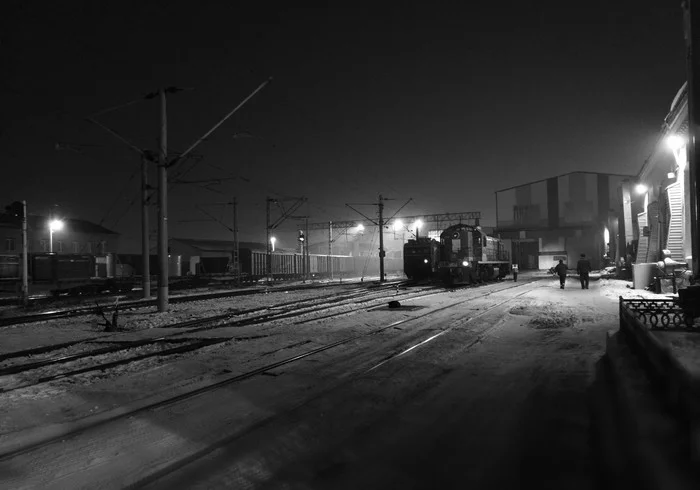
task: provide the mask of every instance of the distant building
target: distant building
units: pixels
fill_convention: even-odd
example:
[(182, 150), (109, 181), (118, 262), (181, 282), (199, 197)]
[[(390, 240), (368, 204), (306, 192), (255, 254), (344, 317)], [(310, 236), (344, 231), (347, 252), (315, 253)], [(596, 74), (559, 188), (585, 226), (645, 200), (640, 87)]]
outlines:
[[(97, 224), (78, 219), (62, 219), (63, 227), (60, 231), (53, 231), (53, 252), (60, 254), (88, 254), (103, 255), (118, 251), (119, 234)], [(44, 216), (31, 215), (27, 217), (28, 253), (41, 253), (50, 252), (51, 233), (49, 229), (49, 218)], [(8, 214), (0, 214), (0, 253), (11, 254), (18, 254), (22, 252), (21, 220)]]
[[(192, 239), (188, 238), (169, 238), (169, 251), (171, 258), (179, 256), (181, 264), (173, 265), (171, 259), (171, 267), (180, 270), (182, 274), (217, 273), (222, 273), (227, 271), (233, 256), (233, 240)], [(266, 247), (265, 243), (249, 242), (239, 242), (239, 249), (246, 249), (265, 251)]]
[(549, 269), (561, 259), (573, 269), (581, 253), (585, 253), (590, 259), (594, 268), (602, 268), (604, 255), (614, 255), (616, 250), (616, 236), (618, 232), (618, 217), (621, 211), (620, 187), (624, 181), (633, 177), (626, 175), (586, 172), (573, 172), (567, 174), (496, 191), (497, 225), (493, 233), (511, 243), (511, 259), (522, 269)]

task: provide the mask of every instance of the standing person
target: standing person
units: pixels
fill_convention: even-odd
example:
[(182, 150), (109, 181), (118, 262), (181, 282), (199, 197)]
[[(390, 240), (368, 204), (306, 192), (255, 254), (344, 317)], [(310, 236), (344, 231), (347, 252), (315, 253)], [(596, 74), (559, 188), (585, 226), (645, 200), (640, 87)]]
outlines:
[(513, 264), (512, 267), (512, 272), (514, 280), (515, 281), (517, 281), (518, 274), (519, 270), (519, 268), (517, 264)]
[(577, 266), (577, 271), (579, 275), (582, 289), (589, 289), (589, 274), (592, 268), (590, 261), (587, 259), (585, 254), (581, 254)]
[(567, 265), (562, 262), (564, 261), (560, 259), (558, 265), (554, 267), (555, 272), (559, 275), (560, 283), (560, 288), (563, 289), (565, 285), (567, 272)]

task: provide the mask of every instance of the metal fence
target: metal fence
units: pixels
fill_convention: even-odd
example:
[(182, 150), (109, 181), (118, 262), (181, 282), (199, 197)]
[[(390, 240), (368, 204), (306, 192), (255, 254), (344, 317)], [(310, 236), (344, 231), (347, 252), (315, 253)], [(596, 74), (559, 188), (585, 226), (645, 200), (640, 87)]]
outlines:
[(659, 299), (624, 299), (620, 296), (619, 300), (620, 308), (620, 321), (636, 322), (641, 326), (647, 326), (653, 330), (678, 330), (694, 332), (700, 332), (700, 327), (694, 324), (694, 319), (700, 315), (700, 305), (680, 305), (677, 298)]

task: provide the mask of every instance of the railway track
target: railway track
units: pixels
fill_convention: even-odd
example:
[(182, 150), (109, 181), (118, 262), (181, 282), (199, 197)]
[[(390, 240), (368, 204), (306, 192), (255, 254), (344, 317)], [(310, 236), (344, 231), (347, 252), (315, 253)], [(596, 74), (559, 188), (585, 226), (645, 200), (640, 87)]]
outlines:
[[(378, 289), (331, 295), (319, 301), (315, 298), (302, 304), (295, 301), (269, 307), (261, 307), (241, 312), (218, 315), (168, 325), (167, 328), (176, 328), (184, 331), (171, 333), (154, 339), (147, 339), (136, 341), (115, 341), (116, 345), (20, 364), (13, 364), (0, 369), (0, 376), (10, 376), (51, 366), (70, 363), (89, 358), (104, 356), (141, 348), (156, 347), (173, 343), (186, 344), (164, 349), (156, 348), (149, 352), (112, 361), (100, 362), (59, 373), (39, 377), (31, 381), (4, 389), (0, 388), (0, 393), (5, 393), (68, 377), (95, 371), (101, 371), (154, 357), (159, 357), (184, 353), (234, 340), (246, 340), (250, 338), (228, 337), (212, 339), (186, 339), (173, 337), (204, 330), (255, 325), (262, 325), (278, 320), (294, 318), (330, 308), (347, 307), (348, 303), (358, 305), (353, 309), (340, 312), (336, 315), (346, 315), (365, 308), (361, 304), (385, 300), (384, 291), (394, 289), (393, 285)], [(0, 362), (22, 357), (26, 357), (87, 343), (84, 340), (50, 346), (0, 355)], [(244, 316), (253, 315), (237, 320), (230, 320), (234, 316)], [(103, 342), (109, 337), (102, 337), (99, 342)], [(377, 291), (379, 295), (373, 295)], [(257, 314), (262, 311), (266, 313)]]
[[(262, 374), (282, 366), (288, 365), (335, 348), (394, 329), (400, 325), (418, 321), (473, 300), (506, 290), (525, 287), (537, 281), (531, 281), (489, 291), (484, 294), (414, 316), (395, 321), (371, 331), (346, 337), (319, 347), (302, 352), (278, 361), (263, 365), (249, 371), (155, 402), (150, 402), (128, 410), (120, 410), (104, 414), (95, 420), (82, 419), (70, 430), (57, 435), (0, 453), (0, 461), (4, 462), (61, 441), (65, 442), (87, 431), (99, 428), (134, 416), (144, 412), (150, 412), (179, 403), (224, 387)], [(380, 359), (368, 369), (362, 370), (358, 375), (364, 375), (379, 368), (383, 365), (399, 358), (455, 328), (450, 327), (406, 347), (399, 352), (391, 354)], [(137, 486), (149, 483), (167, 474), (173, 468), (181, 467), (183, 463), (188, 463), (205, 456), (221, 445), (217, 444), (198, 452), (195, 458), (186, 457), (139, 481)], [(471, 317), (466, 321), (471, 321), (482, 316), (528, 292), (529, 289), (489, 307)], [(468, 347), (480, 342), (494, 326), (480, 332)], [(353, 377), (348, 377), (338, 384), (343, 385), (352, 381)], [(285, 413), (276, 413), (268, 418), (279, 417)], [(298, 346), (306, 344), (308, 340), (294, 344)]]
[[(88, 306), (66, 310), (56, 310), (34, 314), (0, 318), (0, 328), (30, 323), (94, 314), (111, 311), (117, 307), (113, 304), (105, 304), (97, 306)], [(174, 296), (169, 299), (169, 303), (174, 304), (252, 295), (269, 292), (270, 288), (232, 291), (216, 292), (184, 296)], [(151, 307), (157, 305), (157, 298), (148, 300), (139, 300), (124, 302), (118, 305), (119, 310)], [(317, 285), (311, 285), (293, 286), (284, 288), (284, 291), (291, 291), (329, 288), (329, 284)], [(398, 282), (383, 283), (373, 287), (396, 287), (407, 283), (407, 281), (396, 281)], [(357, 286), (358, 289), (371, 288), (372, 285)]]

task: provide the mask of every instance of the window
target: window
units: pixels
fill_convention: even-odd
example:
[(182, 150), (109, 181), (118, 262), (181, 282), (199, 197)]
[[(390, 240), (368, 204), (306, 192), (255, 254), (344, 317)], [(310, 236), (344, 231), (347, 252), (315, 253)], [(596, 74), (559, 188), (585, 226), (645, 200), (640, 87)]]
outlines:
[(40, 244), (42, 252), (48, 252), (49, 250), (49, 241), (45, 239), (41, 239), (43, 240), (40, 240)]
[(9, 252), (15, 251), (15, 247), (16, 247), (14, 238), (6, 238), (5, 245), (5, 250)]
[(73, 242), (72, 243), (72, 252), (75, 254), (79, 253), (79, 242), (75, 241)]
[(56, 252), (61, 253), (63, 253), (63, 241), (58, 240), (56, 244)]

